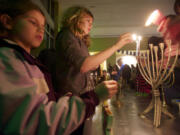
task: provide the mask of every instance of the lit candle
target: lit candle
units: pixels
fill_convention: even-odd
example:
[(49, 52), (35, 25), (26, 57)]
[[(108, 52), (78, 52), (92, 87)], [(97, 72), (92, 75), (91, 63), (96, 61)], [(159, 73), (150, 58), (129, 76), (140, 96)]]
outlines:
[(145, 26), (148, 26), (152, 24), (152, 23), (156, 25), (159, 25), (161, 21), (164, 17), (162, 13), (157, 9), (156, 10), (152, 12), (150, 16), (148, 18), (145, 24)]
[(137, 38), (136, 34), (135, 33), (134, 35), (133, 33), (132, 38), (135, 42)]
[(136, 54), (137, 57), (139, 50), (140, 52), (140, 42), (142, 38), (141, 36), (138, 36), (137, 41), (137, 46), (136, 51), (137, 49)]
[(138, 56), (138, 53), (140, 49), (140, 42), (142, 38), (141, 36), (136, 36), (138, 35), (134, 34), (133, 33), (132, 38), (136, 43), (136, 56)]

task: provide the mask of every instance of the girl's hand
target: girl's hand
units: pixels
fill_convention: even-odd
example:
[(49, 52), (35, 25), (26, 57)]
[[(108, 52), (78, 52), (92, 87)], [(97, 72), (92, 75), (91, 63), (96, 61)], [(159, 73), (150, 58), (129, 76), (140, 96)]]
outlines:
[(95, 91), (101, 101), (106, 100), (108, 98), (110, 98), (117, 93), (118, 89), (118, 83), (116, 81), (112, 80), (107, 80), (109, 81), (104, 81), (98, 85), (96, 86)]
[(118, 48), (119, 49), (125, 45), (129, 43), (133, 42), (132, 35), (131, 33), (127, 33), (120, 35), (120, 36), (116, 44), (115, 44)]

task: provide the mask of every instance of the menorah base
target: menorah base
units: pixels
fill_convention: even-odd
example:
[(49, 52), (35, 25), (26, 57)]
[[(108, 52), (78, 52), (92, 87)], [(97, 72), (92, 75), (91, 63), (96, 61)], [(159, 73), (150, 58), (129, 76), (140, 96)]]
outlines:
[(167, 109), (167, 107), (162, 107), (162, 112), (166, 115), (170, 117), (172, 119), (176, 118), (175, 117), (174, 115), (170, 113)]
[(167, 107), (163, 107), (163, 105), (158, 97), (158, 100), (155, 102), (154, 103), (152, 99), (149, 105), (143, 112), (143, 113), (140, 114), (141, 119), (142, 118), (143, 118), (147, 117), (145, 115), (148, 113), (154, 108), (154, 123), (153, 123), (155, 127), (159, 127), (160, 125), (161, 116), (161, 112), (166, 115), (170, 117), (172, 119), (176, 118), (167, 110)]
[[(174, 115), (173, 115), (167, 110), (167, 106), (164, 106), (162, 103), (161, 108), (161, 110), (163, 113), (171, 118), (175, 118)], [(140, 115), (145, 115), (149, 112), (154, 108), (155, 104), (153, 104), (152, 100), (151, 103), (149, 105)]]

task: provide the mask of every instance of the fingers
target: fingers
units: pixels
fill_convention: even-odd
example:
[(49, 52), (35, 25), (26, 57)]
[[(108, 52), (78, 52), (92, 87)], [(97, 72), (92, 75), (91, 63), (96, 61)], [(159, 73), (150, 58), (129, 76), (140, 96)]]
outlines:
[(113, 80), (108, 80), (110, 81), (104, 81), (105, 85), (108, 89), (117, 89), (118, 87), (117, 82)]
[(118, 83), (117, 82), (113, 80), (108, 80), (110, 81), (104, 81), (105, 87), (107, 88), (109, 96), (108, 97), (110, 98), (117, 93), (118, 89)]
[(132, 37), (132, 33), (127, 33), (120, 35), (120, 37), (121, 40), (126, 40), (133, 41)]
[(125, 38), (133, 36), (132, 35), (132, 33), (125, 33), (119, 36), (122, 38)]
[(73, 94), (70, 92), (68, 92), (64, 95), (67, 96), (71, 97)]
[(119, 39), (117, 43), (118, 46), (121, 47), (127, 44), (128, 43), (129, 43), (133, 42), (132, 35), (132, 33), (127, 33), (120, 35)]
[(105, 84), (117, 84), (117, 81), (113, 80), (107, 80), (109, 81), (104, 81)]

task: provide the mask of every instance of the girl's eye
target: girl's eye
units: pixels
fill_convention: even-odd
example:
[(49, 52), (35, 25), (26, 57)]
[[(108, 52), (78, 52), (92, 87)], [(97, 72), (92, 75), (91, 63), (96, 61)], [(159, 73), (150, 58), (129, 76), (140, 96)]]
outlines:
[(37, 26), (37, 23), (31, 20), (30, 19), (30, 23), (31, 23), (35, 26)]
[(89, 23), (92, 23), (91, 20), (88, 20)]
[(39, 28), (43, 30), (44, 31), (45, 30), (45, 26), (43, 26), (45, 25), (41, 26), (35, 21), (31, 20), (28, 21), (34, 26), (39, 29)]

